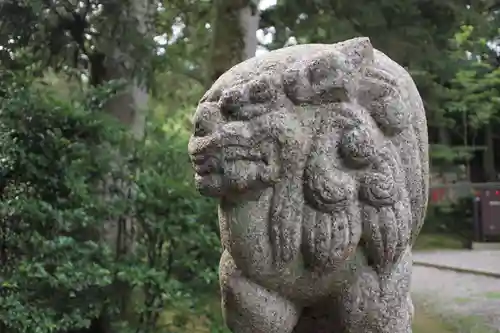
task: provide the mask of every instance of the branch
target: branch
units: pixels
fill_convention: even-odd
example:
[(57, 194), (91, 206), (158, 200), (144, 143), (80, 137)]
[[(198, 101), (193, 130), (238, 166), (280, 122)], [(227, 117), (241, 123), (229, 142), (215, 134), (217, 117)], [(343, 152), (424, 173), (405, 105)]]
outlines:
[(70, 12), (74, 12), (76, 8), (75, 8), (76, 6), (68, 0), (65, 0), (61, 3), (62, 5), (66, 10), (66, 11)]
[(82, 18), (85, 19), (86, 19), (90, 11), (92, 6), (91, 4), (91, 0), (85, 0), (85, 7)]
[(57, 6), (50, 0), (42, 0), (49, 9), (53, 10), (58, 17), (59, 19), (64, 20), (64, 18), (61, 13), (57, 10)]

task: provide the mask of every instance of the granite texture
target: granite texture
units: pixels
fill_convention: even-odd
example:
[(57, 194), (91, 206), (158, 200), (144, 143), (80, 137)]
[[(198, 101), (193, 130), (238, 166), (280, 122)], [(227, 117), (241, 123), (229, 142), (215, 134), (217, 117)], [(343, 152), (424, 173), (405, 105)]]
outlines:
[(220, 278), (223, 314), (227, 325), (233, 333), (411, 333), (412, 304), (410, 298), (411, 248), (423, 222), (428, 197), (428, 144), (425, 114), (422, 101), (412, 79), (404, 69), (382, 53), (373, 48), (368, 38), (356, 38), (332, 45), (309, 44), (280, 49), (238, 64), (220, 77), (202, 98), (193, 119), (194, 129), (188, 148), (196, 173), (195, 180), (200, 193), (220, 198), (219, 213), (220, 231), (224, 250), (220, 264)]

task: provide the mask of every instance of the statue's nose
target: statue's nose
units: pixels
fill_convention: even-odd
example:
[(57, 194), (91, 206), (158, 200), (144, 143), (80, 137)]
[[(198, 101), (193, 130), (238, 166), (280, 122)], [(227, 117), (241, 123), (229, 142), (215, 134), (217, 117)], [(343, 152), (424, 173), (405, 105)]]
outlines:
[(198, 155), (209, 154), (219, 150), (221, 146), (221, 140), (219, 135), (215, 134), (216, 135), (208, 135), (201, 137), (192, 136), (188, 144), (188, 153), (191, 155)]

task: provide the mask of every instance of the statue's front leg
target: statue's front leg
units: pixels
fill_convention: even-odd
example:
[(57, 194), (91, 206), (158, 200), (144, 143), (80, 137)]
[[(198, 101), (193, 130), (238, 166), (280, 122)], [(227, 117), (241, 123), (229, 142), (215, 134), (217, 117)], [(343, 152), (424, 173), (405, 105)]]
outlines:
[(300, 314), (300, 309), (293, 303), (278, 294), (250, 281), (242, 275), (236, 267), (230, 254), (226, 250), (222, 255), (220, 267), (220, 279), (222, 299), (222, 306), (225, 323), (233, 333), (291, 333), (297, 322)]
[(410, 293), (411, 267), (411, 256), (408, 254), (399, 262), (390, 275), (384, 276), (380, 276), (371, 268), (367, 266), (359, 269), (360, 274), (356, 282), (351, 286), (345, 289), (341, 295), (340, 300), (341, 317), (345, 319), (343, 322), (345, 329), (345, 333), (357, 333), (361, 331), (369, 333), (412, 333), (413, 306)]

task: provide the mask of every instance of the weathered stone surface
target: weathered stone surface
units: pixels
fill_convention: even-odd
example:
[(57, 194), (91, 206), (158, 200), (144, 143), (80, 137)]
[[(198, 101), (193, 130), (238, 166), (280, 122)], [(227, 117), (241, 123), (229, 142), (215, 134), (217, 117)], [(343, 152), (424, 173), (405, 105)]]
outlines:
[(417, 89), (408, 73), (384, 54), (373, 49), (368, 38), (357, 38), (333, 45), (302, 45), (281, 49), (239, 64), (219, 78), (201, 100), (194, 116), (194, 132), (188, 147), (196, 173), (196, 184), (201, 193), (220, 198), (219, 219), (224, 250), (220, 265), (220, 277), (223, 311), (227, 325), (235, 333), (348, 333), (388, 333), (411, 332), (412, 305), (409, 293), (411, 273), (411, 247), (424, 219), (428, 188), (428, 149), (425, 113)]

